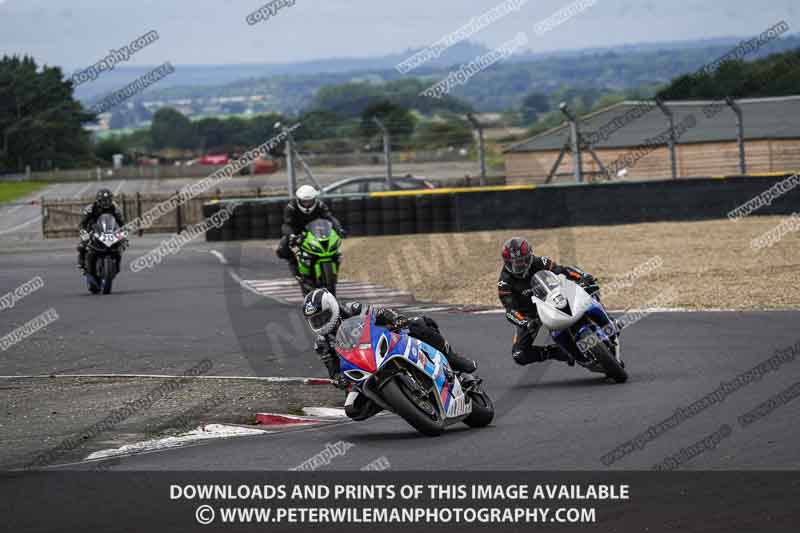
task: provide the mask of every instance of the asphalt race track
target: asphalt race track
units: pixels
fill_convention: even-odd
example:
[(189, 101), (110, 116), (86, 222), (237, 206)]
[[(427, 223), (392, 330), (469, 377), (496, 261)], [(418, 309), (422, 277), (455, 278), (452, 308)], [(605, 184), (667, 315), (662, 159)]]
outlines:
[[(800, 312), (654, 313), (624, 332), (622, 352), (632, 379), (624, 385), (611, 384), (584, 370), (557, 363), (519, 367), (510, 359), (511, 328), (500, 314), (434, 313), (452, 343), (480, 361), (480, 373), (498, 411), (493, 425), (479, 431), (456, 425), (439, 438), (422, 437), (394, 415), (381, 415), (372, 420), (211, 442), (173, 450), (123, 458), (115, 469), (156, 470), (286, 470), (317, 454), (329, 443), (348, 442), (355, 446), (324, 468), (356, 470), (382, 456), (397, 470), (560, 470), (647, 469), (729, 424), (732, 432), (715, 446), (690, 460), (684, 469), (797, 469), (800, 465), (798, 454), (800, 401), (791, 401), (743, 428), (736, 419), (798, 381), (800, 361), (792, 360), (743, 387), (607, 467), (600, 457), (727, 382), (798, 341)], [(243, 289), (236, 279), (286, 277), (285, 269), (262, 244), (222, 244), (216, 247), (198, 240), (150, 270), (133, 274), (127, 264), (159, 243), (155, 237), (134, 240), (111, 296), (90, 296), (74, 268), (74, 243), (67, 241), (34, 242), (0, 248), (0, 295), (39, 275), (46, 286), (0, 313), (0, 337), (52, 306), (60, 315), (57, 321), (1, 354), (1, 376), (118, 373), (179, 374), (207, 357), (214, 363), (210, 375), (241, 376), (324, 376), (324, 370), (312, 351), (310, 337), (293, 308)]]

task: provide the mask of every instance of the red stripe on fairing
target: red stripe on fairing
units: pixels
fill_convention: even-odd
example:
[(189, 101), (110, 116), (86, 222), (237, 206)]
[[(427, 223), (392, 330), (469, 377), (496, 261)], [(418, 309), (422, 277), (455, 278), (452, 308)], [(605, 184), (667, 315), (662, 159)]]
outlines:
[(449, 397), (450, 383), (447, 381), (445, 381), (441, 394), (440, 398), (446, 412), (449, 402)]
[(369, 349), (354, 348), (347, 350), (337, 348), (337, 353), (343, 358), (355, 366), (370, 373), (375, 373), (377, 370), (377, 366), (374, 353), (371, 347), (371, 337), (370, 316), (368, 313), (365, 318), (366, 323), (359, 341), (359, 345), (370, 345)]

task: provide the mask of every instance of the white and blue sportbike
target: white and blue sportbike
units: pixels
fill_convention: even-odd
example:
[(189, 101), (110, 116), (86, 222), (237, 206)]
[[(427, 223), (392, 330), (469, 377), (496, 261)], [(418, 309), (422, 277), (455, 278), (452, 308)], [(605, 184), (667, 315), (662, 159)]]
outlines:
[(605, 310), (597, 295), (591, 295), (580, 285), (568, 279), (563, 275), (557, 275), (547, 269), (536, 273), (531, 281), (532, 289), (532, 301), (536, 304), (538, 316), (544, 327), (548, 329), (552, 338), (561, 349), (571, 356), (575, 362), (593, 372), (603, 373), (618, 383), (624, 382), (629, 378), (620, 354), (619, 328)]

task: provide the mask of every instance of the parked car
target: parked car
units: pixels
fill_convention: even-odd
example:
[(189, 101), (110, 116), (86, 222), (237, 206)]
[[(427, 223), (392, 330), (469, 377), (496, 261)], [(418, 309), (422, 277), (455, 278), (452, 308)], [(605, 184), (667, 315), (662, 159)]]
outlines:
[[(347, 178), (328, 185), (322, 188), (322, 194), (326, 196), (334, 195), (353, 194), (364, 194), (376, 192), (383, 192), (388, 190), (385, 176), (371, 176), (367, 177), (359, 177)], [(393, 190), (408, 190), (429, 189), (436, 188), (433, 184), (422, 178), (409, 175), (399, 177), (393, 177)]]

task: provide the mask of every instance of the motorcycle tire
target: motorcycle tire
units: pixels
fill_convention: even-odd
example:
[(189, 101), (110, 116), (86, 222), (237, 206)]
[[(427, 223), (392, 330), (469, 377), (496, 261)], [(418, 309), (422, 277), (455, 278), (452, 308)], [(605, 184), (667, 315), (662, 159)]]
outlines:
[(628, 375), (624, 368), (609, 350), (604, 342), (598, 342), (592, 349), (592, 353), (595, 358), (600, 364), (605, 372), (606, 377), (613, 379), (617, 383), (623, 383), (627, 381)]
[(397, 374), (382, 387), (381, 393), (386, 402), (394, 408), (395, 412), (419, 432), (427, 436), (440, 436), (445, 427), (444, 421), (436, 409), (434, 400), (428, 399), (429, 403), (435, 413), (433, 417), (425, 408), (418, 403), (419, 399), (415, 397), (414, 388), (409, 377), (403, 374)]
[(333, 263), (327, 262), (321, 265), (322, 274), (321, 285), (327, 289), (331, 294), (335, 296), (336, 294), (337, 276), (333, 268)]
[(113, 257), (108, 256), (99, 260), (98, 261), (98, 268), (99, 278), (101, 279), (102, 293), (106, 295), (111, 293), (113, 281), (116, 270), (116, 265)]
[(463, 421), (466, 425), (472, 428), (479, 428), (488, 426), (493, 420), (495, 411), (494, 410), (493, 402), (485, 392), (480, 390), (473, 390), (468, 393), (472, 402), (472, 412)]

